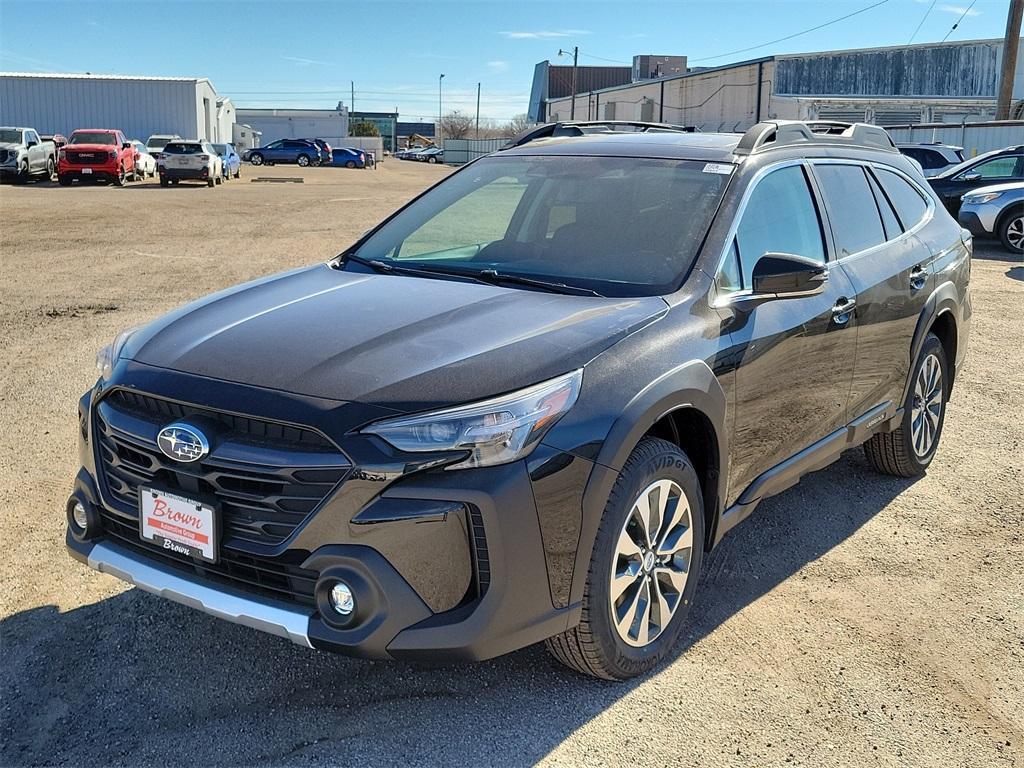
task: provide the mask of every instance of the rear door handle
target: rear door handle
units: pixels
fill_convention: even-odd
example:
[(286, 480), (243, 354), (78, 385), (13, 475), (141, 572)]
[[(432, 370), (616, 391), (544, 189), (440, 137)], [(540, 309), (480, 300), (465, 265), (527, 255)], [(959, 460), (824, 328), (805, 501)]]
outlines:
[(837, 325), (845, 325), (850, 319), (856, 306), (856, 300), (843, 297), (835, 304), (832, 310), (833, 320)]
[(913, 268), (909, 274), (909, 278), (910, 288), (913, 290), (918, 290), (924, 287), (927, 281), (928, 271), (925, 267), (918, 265)]

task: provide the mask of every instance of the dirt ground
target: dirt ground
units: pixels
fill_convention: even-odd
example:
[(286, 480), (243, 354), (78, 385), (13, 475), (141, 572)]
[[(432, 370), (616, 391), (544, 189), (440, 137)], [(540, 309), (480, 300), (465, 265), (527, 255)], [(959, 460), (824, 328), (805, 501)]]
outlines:
[[(76, 400), (95, 380), (94, 353), (120, 330), (146, 321), (185, 301), (252, 277), (329, 258), (385, 214), (447, 172), (442, 168), (389, 160), (379, 171), (245, 167), (242, 179), (214, 189), (134, 184), (125, 187), (0, 186), (0, 678), (0, 765), (321, 765), (409, 765), (1024, 766), (1024, 377), (1024, 266), (993, 245), (978, 245), (973, 270), (974, 323), (968, 364), (957, 379), (940, 451), (927, 476), (915, 482), (877, 476), (857, 451), (760, 507), (709, 559), (679, 658), (647, 679), (629, 684), (604, 684), (569, 673), (535, 647), (484, 664), (435, 668), (361, 661), (307, 650), (139, 592), (74, 562), (64, 553), (64, 505), (76, 468)], [(306, 183), (251, 183), (255, 176), (301, 176)]]

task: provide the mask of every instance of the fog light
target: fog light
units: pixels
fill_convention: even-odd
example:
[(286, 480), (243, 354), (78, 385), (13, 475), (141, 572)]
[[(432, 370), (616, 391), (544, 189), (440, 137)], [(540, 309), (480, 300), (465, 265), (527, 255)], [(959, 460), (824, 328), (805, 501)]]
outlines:
[(89, 522), (86, 510), (83, 504), (79, 501), (75, 501), (72, 510), (72, 517), (75, 524), (83, 531), (88, 527)]
[(332, 608), (339, 614), (347, 617), (353, 613), (355, 606), (355, 602), (353, 594), (349, 586), (346, 583), (338, 581), (331, 589), (329, 595), (329, 600)]

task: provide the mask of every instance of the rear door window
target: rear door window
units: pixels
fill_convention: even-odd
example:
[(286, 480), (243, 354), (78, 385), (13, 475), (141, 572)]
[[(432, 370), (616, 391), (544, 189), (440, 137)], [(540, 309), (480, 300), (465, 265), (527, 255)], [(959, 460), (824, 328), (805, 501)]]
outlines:
[(770, 173), (758, 182), (748, 200), (737, 230), (735, 247), (738, 251), (740, 267), (728, 263), (732, 256), (728, 257), (720, 285), (726, 289), (734, 286), (741, 275), (743, 288), (750, 288), (754, 265), (765, 253), (784, 253), (802, 256), (824, 262), (825, 252), (820, 219), (803, 169), (796, 165), (782, 168)]
[(883, 190), (895, 209), (904, 229), (910, 229), (917, 225), (924, 217), (928, 209), (928, 203), (916, 188), (895, 172), (880, 168), (875, 168), (875, 174)]
[(854, 254), (885, 242), (886, 238), (879, 212), (863, 168), (859, 165), (821, 163), (815, 166), (815, 174), (820, 180), (837, 252), (840, 258)]

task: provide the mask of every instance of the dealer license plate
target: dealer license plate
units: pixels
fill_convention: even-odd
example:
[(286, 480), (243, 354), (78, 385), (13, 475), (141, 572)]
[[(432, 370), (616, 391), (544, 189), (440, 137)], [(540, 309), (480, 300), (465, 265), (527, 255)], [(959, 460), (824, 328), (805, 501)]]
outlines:
[(212, 563), (217, 561), (217, 517), (215, 508), (204, 503), (155, 489), (139, 487), (140, 509), (140, 536), (143, 540), (151, 542), (168, 551), (193, 557)]
[(81, 174), (91, 174), (93, 173), (93, 169), (89, 168), (85, 168), (81, 169)]

